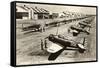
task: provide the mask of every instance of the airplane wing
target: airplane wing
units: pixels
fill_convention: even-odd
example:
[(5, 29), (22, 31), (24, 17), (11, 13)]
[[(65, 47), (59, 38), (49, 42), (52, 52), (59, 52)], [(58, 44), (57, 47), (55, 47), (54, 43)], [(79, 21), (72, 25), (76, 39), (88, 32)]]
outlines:
[(49, 60), (54, 60), (64, 51), (66, 47), (64, 47), (55, 53), (51, 53), (48, 59)]
[(47, 51), (50, 53), (55, 53), (64, 48), (62, 46), (55, 43), (51, 43), (50, 45), (51, 46), (47, 48)]
[(63, 40), (55, 37), (56, 36), (51, 35), (50, 37), (49, 35), (49, 40), (53, 42), (52, 43), (51, 46), (46, 50), (51, 53), (48, 59), (49, 60), (54, 60), (65, 50), (67, 46), (65, 46), (61, 43), (66, 41)]
[(55, 60), (65, 49), (64, 48), (55, 53), (51, 53), (48, 59), (49, 60)]

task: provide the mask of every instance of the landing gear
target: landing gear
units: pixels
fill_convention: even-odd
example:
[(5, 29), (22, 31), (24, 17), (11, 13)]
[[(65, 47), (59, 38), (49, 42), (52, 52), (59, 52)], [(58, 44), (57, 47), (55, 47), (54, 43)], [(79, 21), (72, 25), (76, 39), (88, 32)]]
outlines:
[(85, 49), (80, 49), (78, 50), (80, 53), (84, 53)]
[(72, 34), (73, 32), (73, 36), (76, 36), (80, 33), (76, 30), (73, 30)]
[(83, 52), (87, 49), (83, 46), (86, 46), (86, 41), (84, 37), (83, 44), (77, 44), (77, 46), (79, 49), (77, 50), (81, 53), (85, 53)]

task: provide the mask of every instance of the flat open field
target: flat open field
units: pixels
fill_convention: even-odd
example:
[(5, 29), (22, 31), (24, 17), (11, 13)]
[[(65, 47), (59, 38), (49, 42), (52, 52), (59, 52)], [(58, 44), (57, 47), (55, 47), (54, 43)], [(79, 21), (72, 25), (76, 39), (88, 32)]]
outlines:
[[(85, 61), (89, 61), (96, 60), (96, 36), (95, 38), (96, 34), (96, 18), (91, 22), (92, 26), (92, 27), (90, 31), (91, 34), (88, 36), (87, 37), (87, 42), (86, 51), (83, 53), (82, 54), (77, 51), (70, 51), (66, 50), (62, 52), (64, 53), (61, 53), (61, 54), (56, 60), (52, 61), (48, 61), (48, 58), (50, 54), (47, 52), (43, 50), (41, 50), (41, 39), (45, 38), (46, 37), (50, 35), (48, 34), (56, 34), (58, 28), (58, 34), (68, 35), (68, 28), (72, 25), (76, 24), (81, 21), (83, 20), (75, 21), (71, 22), (67, 24), (63, 24), (58, 27), (59, 28), (55, 27), (47, 28), (45, 32), (33, 32), (35, 31), (27, 32), (28, 33), (22, 32), (20, 33), (21, 30), (19, 29), (15, 30), (17, 31), (16, 44), (17, 50), (16, 48), (17, 52), (16, 50), (17, 59), (16, 57), (17, 61), (17, 65), (21, 65), (25, 64), (23, 65), (27, 64), (25, 65), (32, 64), (38, 64), (51, 63), (55, 63), (68, 62), (72, 62)], [(80, 34), (82, 36), (86, 34)]]

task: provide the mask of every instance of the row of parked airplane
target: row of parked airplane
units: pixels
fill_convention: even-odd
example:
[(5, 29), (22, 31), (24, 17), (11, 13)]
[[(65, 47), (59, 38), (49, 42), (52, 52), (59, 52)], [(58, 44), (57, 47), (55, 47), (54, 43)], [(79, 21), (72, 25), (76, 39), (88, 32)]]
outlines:
[[(44, 27), (53, 26), (57, 26), (59, 24), (66, 24), (66, 21), (68, 23), (69, 22), (76, 21), (90, 17), (91, 16), (88, 16), (86, 17), (74, 19), (69, 19), (67, 20), (66, 18), (59, 20), (60, 19), (55, 19), (51, 21), (52, 22), (47, 21), (49, 23), (38, 23), (38, 20), (36, 21), (37, 23), (30, 23), (32, 24), (28, 23), (26, 23), (31, 25), (24, 27), (22, 27), (23, 32), (24, 31), (28, 31), (32, 30), (37, 31), (41, 31), (41, 24), (44, 24)], [(40, 20), (42, 21), (46, 22), (44, 20)], [(24, 24), (23, 23), (23, 25), (24, 25)]]
[[(80, 53), (84, 53), (86, 50), (85, 46), (86, 38), (87, 37), (83, 37), (81, 38), (82, 42), (78, 41), (77, 43), (75, 40), (67, 38), (62, 35), (57, 34), (59, 35), (50, 34), (49, 36), (44, 39), (48, 39), (46, 40), (51, 41), (51, 43), (50, 47), (47, 47), (45, 44), (46, 48), (46, 51), (50, 53), (49, 57), (48, 58), (49, 62), (50, 60), (54, 60), (65, 50), (74, 50), (79, 52)], [(89, 36), (90, 35), (90, 31), (89, 33), (91, 26), (92, 28), (91, 23), (92, 22), (94, 17), (90, 17), (88, 18), (87, 18), (83, 21), (82, 21), (77, 24), (79, 27), (72, 25), (74, 26), (70, 26), (68, 32), (69, 32), (74, 36), (72, 37), (76, 37), (82, 32), (83, 33), (87, 33), (85, 34)], [(72, 45), (73, 41), (75, 43), (73, 47)], [(86, 29), (89, 28), (89, 30)]]
[[(83, 32), (89, 35), (90, 33), (90, 31), (89, 33), (91, 26), (92, 28), (91, 23), (94, 17), (90, 17), (92, 18), (88, 18), (82, 21), (81, 21), (76, 25), (72, 25), (69, 30), (69, 31), (73, 32), (73, 35), (77, 36), (80, 32)], [(71, 31), (71, 30), (72, 30), (73, 31)]]

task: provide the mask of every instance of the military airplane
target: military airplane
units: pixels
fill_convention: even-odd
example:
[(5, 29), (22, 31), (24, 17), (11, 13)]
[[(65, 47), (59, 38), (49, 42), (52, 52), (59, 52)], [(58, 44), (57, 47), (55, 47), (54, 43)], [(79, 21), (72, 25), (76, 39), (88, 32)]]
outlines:
[[(50, 54), (49, 58), (47, 59), (50, 60), (54, 60), (65, 50), (77, 50), (81, 53), (85, 53), (83, 52), (87, 49), (83, 46), (85, 46), (85, 40), (86, 42), (85, 37), (80, 39), (82, 40), (82, 42), (78, 42), (71, 40), (67, 39), (63, 36), (61, 35), (57, 35), (51, 34), (47, 37), (45, 38), (47, 39), (52, 42), (51, 43), (50, 47), (47, 48), (47, 52), (51, 53)], [(74, 43), (74, 44), (73, 45), (73, 43)], [(69, 47), (71, 48), (68, 48)]]
[[(73, 36), (77, 36), (80, 32), (86, 33), (88, 36), (90, 33), (88, 30), (75, 26), (71, 26), (70, 29), (72, 29), (70, 30), (73, 33)], [(72, 30), (72, 31), (71, 30)]]
[(81, 27), (83, 28), (87, 27), (91, 28), (91, 24), (87, 24), (82, 22), (79, 22), (79, 25), (83, 26)]
[(40, 24), (32, 24), (32, 25), (25, 27), (22, 28), (23, 31), (34, 30), (38, 30), (39, 32), (40, 28)]

